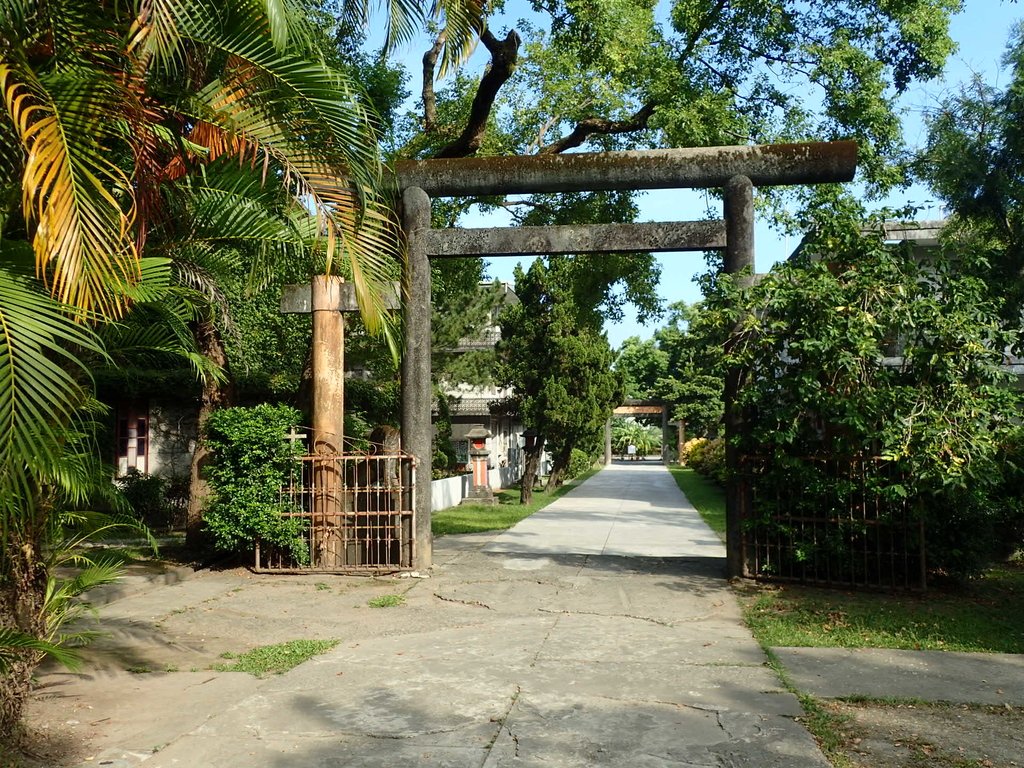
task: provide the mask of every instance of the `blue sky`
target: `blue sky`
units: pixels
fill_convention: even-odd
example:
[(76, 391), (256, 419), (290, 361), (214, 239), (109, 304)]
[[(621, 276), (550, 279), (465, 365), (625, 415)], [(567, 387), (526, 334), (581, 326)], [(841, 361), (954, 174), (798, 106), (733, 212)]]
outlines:
[[(974, 73), (980, 74), (986, 82), (997, 86), (1004, 85), (1008, 79), (1001, 69), (1001, 60), (1011, 28), (1024, 17), (1024, 6), (1006, 0), (964, 0), (965, 11), (953, 18), (951, 32), (960, 49), (949, 59), (943, 78), (911, 90), (902, 100), (905, 136), (911, 146), (920, 146), (926, 140), (923, 116), (936, 106), (943, 96), (953, 92)], [(693, 302), (700, 299), (700, 293), (692, 278), (705, 268), (701, 254), (670, 253), (657, 255), (662, 267), (660, 293), (666, 303), (681, 301)], [(647, 193), (640, 198), (641, 220), (665, 221), (701, 218), (707, 205), (700, 193), (665, 190)], [(756, 270), (765, 271), (791, 252), (794, 241), (773, 231), (764, 223), (759, 223), (756, 232)], [(887, 204), (895, 207), (910, 203), (921, 207), (920, 218), (941, 218), (942, 212), (923, 187), (914, 187), (887, 200)], [(659, 326), (657, 321), (648, 326), (639, 325), (628, 311), (624, 321), (606, 327), (611, 345), (618, 346), (628, 336), (650, 337)], [(487, 271), (492, 278), (511, 281), (516, 258), (493, 259)], [(509, 218), (501, 212), (484, 217), (472, 214), (464, 219), (463, 226), (504, 226)], [(422, 54), (417, 43), (408, 53), (413, 73), (418, 70), (418, 59)], [(486, 59), (478, 53), (471, 62), (482, 69)]]

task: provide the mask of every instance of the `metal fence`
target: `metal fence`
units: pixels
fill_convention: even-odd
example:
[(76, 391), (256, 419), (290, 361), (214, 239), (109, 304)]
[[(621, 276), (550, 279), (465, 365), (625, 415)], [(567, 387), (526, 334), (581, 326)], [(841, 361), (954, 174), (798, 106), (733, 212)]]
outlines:
[(913, 499), (907, 496), (902, 476), (894, 465), (876, 458), (828, 459), (810, 458), (788, 459), (788, 466), (759, 457), (745, 458), (744, 480), (750, 483), (752, 516), (744, 522), (744, 557), (748, 574), (757, 578), (839, 586), (893, 589), (925, 589), (926, 583), (924, 520)]
[(413, 457), (402, 453), (372, 455), (366, 454), (314, 455), (301, 457), (282, 492), (285, 517), (300, 519), (303, 539), (309, 555), (302, 564), (288, 551), (257, 544), (255, 570), (259, 572), (379, 573), (412, 569), (415, 558), (415, 469)]

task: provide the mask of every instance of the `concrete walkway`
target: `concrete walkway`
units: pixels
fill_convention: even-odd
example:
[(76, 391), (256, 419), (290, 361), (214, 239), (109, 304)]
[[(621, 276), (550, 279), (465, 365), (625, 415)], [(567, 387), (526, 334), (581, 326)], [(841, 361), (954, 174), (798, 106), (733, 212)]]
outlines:
[[(91, 751), (84, 765), (221, 768), (450, 766), (454, 768), (545, 767), (826, 768), (828, 764), (796, 718), (802, 709), (765, 665), (765, 656), (743, 624), (736, 600), (724, 579), (724, 551), (660, 465), (639, 462), (608, 467), (546, 509), (505, 534), (443, 537), (435, 543), (436, 565), (429, 579), (376, 580), (319, 576), (277, 577), (238, 572), (207, 574), (105, 607), (113, 634), (93, 651), (102, 663), (83, 676), (50, 674), (43, 687), (76, 713), (72, 734), (88, 740)], [(283, 675), (262, 680), (207, 669), (225, 647), (240, 650), (292, 637), (339, 637), (340, 645)], [(120, 657), (177, 671), (133, 676), (118, 668)], [(369, 609), (368, 598), (387, 593), (403, 593), (406, 604), (392, 609)]]
[(507, 531), (485, 548), (486, 552), (544, 554), (584, 554), (633, 557), (670, 557), (725, 558), (726, 552), (721, 540), (711, 531), (679, 489), (671, 475), (661, 463), (635, 461), (612, 464), (590, 478), (582, 485)]

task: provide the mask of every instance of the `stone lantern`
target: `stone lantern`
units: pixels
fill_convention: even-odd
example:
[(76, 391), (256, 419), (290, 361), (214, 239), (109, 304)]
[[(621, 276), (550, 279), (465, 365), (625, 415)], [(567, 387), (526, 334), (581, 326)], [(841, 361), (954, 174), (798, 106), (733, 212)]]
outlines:
[(491, 436), (490, 431), (480, 424), (475, 424), (469, 431), (466, 436), (470, 443), (469, 452), (471, 468), (471, 485), (469, 493), (462, 503), (487, 504), (494, 504), (496, 500), (489, 485), (488, 466), (489, 451), (486, 445), (487, 438)]

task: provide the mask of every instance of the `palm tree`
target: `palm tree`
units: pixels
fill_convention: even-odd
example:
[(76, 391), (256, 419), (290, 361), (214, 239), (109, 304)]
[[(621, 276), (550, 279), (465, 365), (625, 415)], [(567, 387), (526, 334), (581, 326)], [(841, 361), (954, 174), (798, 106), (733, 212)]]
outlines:
[[(62, 509), (81, 501), (91, 479), (79, 457), (90, 454), (88, 422), (91, 388), (87, 359), (106, 355), (98, 328), (121, 320), (141, 301), (166, 302), (145, 273), (165, 270), (191, 246), (172, 217), (182, 197), (203, 188), (203, 176), (232, 161), (257, 169), (265, 183), (312, 213), (326, 272), (343, 270), (354, 283), (368, 329), (384, 328), (383, 287), (399, 257), (399, 237), (385, 192), (388, 181), (379, 156), (373, 121), (356, 84), (321, 61), (314, 29), (300, 5), (273, 0), (130, 0), (124, 4), (90, 0), (0, 0), (0, 90), (6, 110), (0, 121), (0, 537), (0, 658), (0, 738), (17, 723), (33, 669), (54, 637), (54, 593), (47, 552), (59, 534)], [(465, 50), (483, 10), (475, 0), (446, 0), (426, 8), (415, 0), (391, 2), (391, 38), (400, 39), (429, 14), (444, 16), (451, 62)], [(365, 17), (366, 2), (345, 2), (348, 16)], [(156, 259), (147, 256), (174, 241), (181, 247)]]
[(661, 442), (661, 431), (655, 427), (643, 424), (630, 417), (616, 421), (613, 425), (612, 432), (613, 447), (616, 452), (623, 456), (627, 453), (628, 446), (633, 445), (636, 449), (636, 454), (640, 457), (659, 452)]

